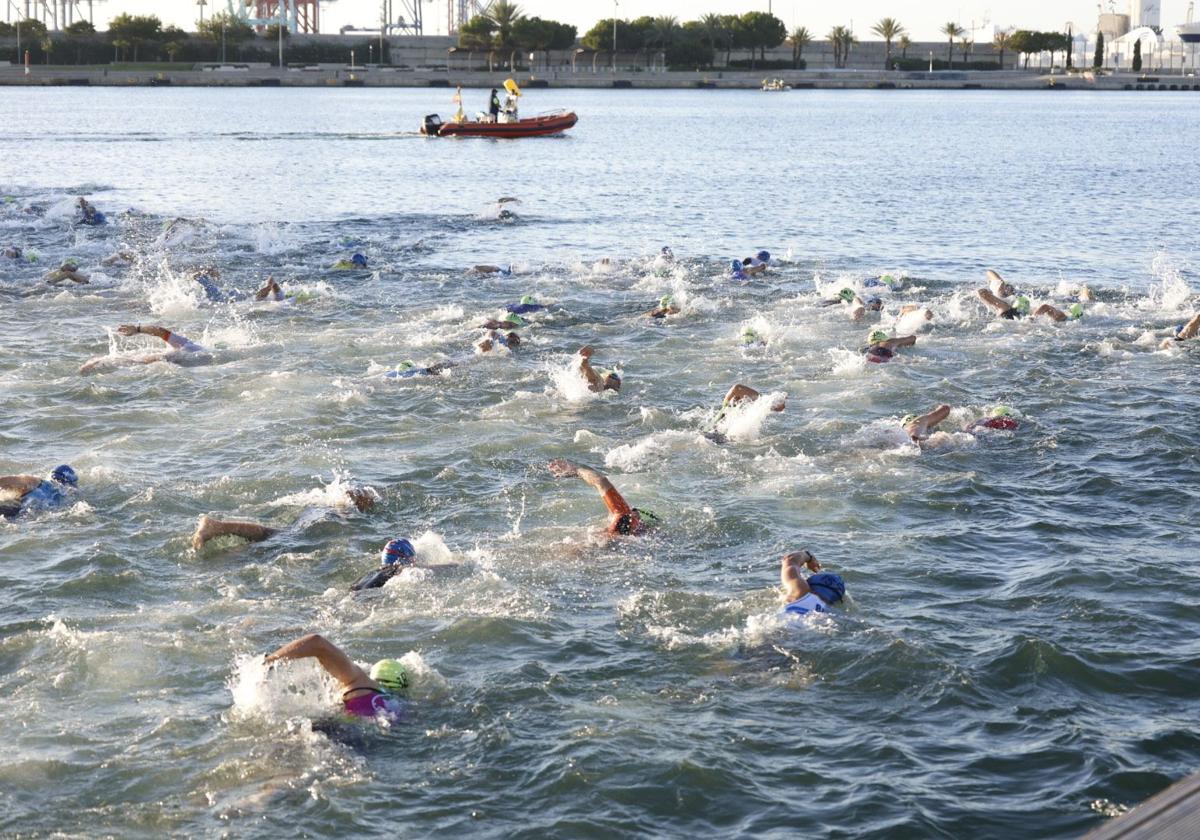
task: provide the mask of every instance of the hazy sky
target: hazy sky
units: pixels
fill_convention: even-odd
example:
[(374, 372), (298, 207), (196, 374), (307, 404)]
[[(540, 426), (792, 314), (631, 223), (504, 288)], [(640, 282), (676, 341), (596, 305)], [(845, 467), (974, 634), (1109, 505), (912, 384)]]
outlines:
[[(860, 38), (870, 38), (870, 26), (884, 15), (898, 18), (915, 40), (940, 40), (939, 28), (950, 20), (967, 27), (984, 25), (1039, 29), (1061, 29), (1071, 20), (1077, 30), (1095, 28), (1098, 3), (1085, 0), (899, 0), (848, 0), (838, 3), (730, 0), (621, 0), (617, 12), (620, 17), (675, 15), (682, 21), (696, 18), (707, 12), (738, 13), (769, 8), (791, 28), (802, 24), (821, 38), (833, 25), (851, 25)], [(193, 0), (105, 0), (96, 6), (96, 24), (101, 29), (110, 17), (122, 12), (157, 15), (165, 21), (191, 29), (198, 15)], [(519, 0), (518, 4), (525, 13), (575, 24), (582, 33), (600, 18), (611, 17), (615, 6), (611, 0)], [(322, 5), (322, 31), (335, 32), (343, 25), (376, 26), (380, 16), (378, 0), (337, 0)], [(448, 0), (424, 0), (426, 34), (445, 34)], [(1189, 0), (1161, 0), (1163, 26), (1184, 22)], [(210, 0), (205, 13), (224, 8), (226, 0)], [(1115, 0), (1116, 12), (1128, 12), (1128, 0)], [(401, 15), (404, 0), (392, 0), (394, 14)], [(991, 35), (989, 26), (986, 36), (981, 30), (976, 36), (981, 40)], [(1106, 12), (1110, 4), (1103, 0)]]

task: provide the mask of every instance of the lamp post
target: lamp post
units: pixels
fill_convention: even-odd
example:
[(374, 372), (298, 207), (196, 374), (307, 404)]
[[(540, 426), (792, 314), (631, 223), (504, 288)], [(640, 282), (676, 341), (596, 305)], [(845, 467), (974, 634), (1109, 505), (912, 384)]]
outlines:
[(612, 57), (612, 71), (615, 76), (615, 66), (617, 47), (617, 8), (619, 5), (618, 0), (614, 0), (613, 34)]
[(196, 4), (199, 8), (199, 22), (202, 24), (204, 20), (204, 8), (207, 4), (206, 0), (197, 0)]
[(373, 50), (374, 48), (372, 44), (368, 44), (369, 53), (368, 62), (368, 66), (373, 63)]
[(283, 33), (285, 24), (282, 15), (278, 28), (277, 34), (278, 42), (278, 58), (280, 71), (282, 71), (284, 67), (283, 54)]
[(222, 39), (221, 44), (222, 64), (226, 64), (226, 25), (223, 20), (221, 29)]

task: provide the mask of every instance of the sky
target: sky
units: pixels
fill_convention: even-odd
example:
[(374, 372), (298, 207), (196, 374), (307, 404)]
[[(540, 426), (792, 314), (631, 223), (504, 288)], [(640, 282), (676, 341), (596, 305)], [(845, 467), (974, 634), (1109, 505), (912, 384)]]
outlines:
[[(797, 2), (786, 0), (621, 0), (615, 10), (620, 18), (672, 15), (683, 21), (697, 18), (706, 13), (738, 14), (753, 10), (771, 10), (791, 29), (802, 24), (819, 38), (836, 25), (851, 25), (860, 39), (871, 40), (870, 26), (886, 15), (899, 19), (914, 40), (941, 40), (940, 27), (952, 20), (966, 28), (977, 27), (976, 40), (990, 40), (992, 27), (1061, 30), (1071, 21), (1076, 32), (1095, 28), (1098, 4), (1095, 0), (943, 0), (844, 0), (838, 3)], [(165, 22), (193, 30), (198, 11), (193, 0), (101, 0), (95, 7), (96, 27), (105, 28), (108, 19), (122, 12), (157, 15)], [(517, 0), (522, 12), (577, 25), (581, 35), (600, 19), (613, 16), (613, 0)], [(380, 15), (380, 0), (334, 0), (321, 6), (322, 32), (335, 33), (342, 25), (377, 26)], [(448, 0), (423, 0), (426, 34), (445, 34)], [(1163, 27), (1185, 21), (1189, 0), (1161, 0)], [(207, 13), (225, 8), (226, 0), (208, 0)], [(1115, 11), (1127, 14), (1129, 0), (1115, 0)], [(392, 0), (394, 14), (401, 15), (404, 0)], [(1101, 0), (1107, 12), (1110, 0)], [(2, 4), (25, 0), (0, 0)]]

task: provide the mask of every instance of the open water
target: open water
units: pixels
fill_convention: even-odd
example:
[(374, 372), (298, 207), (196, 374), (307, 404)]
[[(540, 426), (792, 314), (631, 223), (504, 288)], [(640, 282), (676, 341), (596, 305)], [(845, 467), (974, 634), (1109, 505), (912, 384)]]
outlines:
[[(430, 140), (413, 134), (422, 114), (453, 109), (439, 90), (0, 89), (0, 243), (36, 252), (38, 262), (0, 261), (0, 473), (43, 472), (64, 461), (80, 471), (79, 493), (64, 508), (0, 524), (0, 835), (562, 837), (729, 835), (919, 838), (1074, 837), (1197, 768), (1200, 623), (1197, 348), (1158, 343), (1196, 310), (1200, 98), (1188, 94), (529, 91), (525, 111), (572, 106), (582, 119), (567, 137), (513, 142)], [(391, 729), (328, 724), (337, 693), (303, 663), (263, 673), (260, 654), (310, 630), (322, 633), (361, 662), (403, 655), (413, 671), (413, 720)], [(866, 365), (859, 350), (870, 327), (818, 302), (883, 271), (909, 279), (885, 298), (884, 329), (908, 302), (934, 311), (914, 346), (889, 365)], [(778, 557), (804, 545), (847, 581), (851, 597), (837, 616), (786, 627), (779, 618)], [(604, 469), (630, 501), (664, 520), (649, 536), (606, 541), (601, 502), (582, 482), (552, 479), (544, 463), (561, 455)], [(1081, 283), (1097, 296), (1080, 322), (998, 321), (973, 296), (991, 266), (1032, 297), (1066, 306)], [(88, 357), (157, 350), (152, 339), (116, 337), (119, 323), (161, 324), (211, 348), (208, 365), (151, 364), (80, 376)], [(463, 564), (450, 577), (408, 572), (365, 596), (346, 591), (391, 536), (411, 535), (424, 558)], [(473, 355), (477, 324), (527, 293), (548, 304), (517, 351)], [(266, 544), (189, 546), (200, 513), (250, 518), (286, 529)], [(188, 274), (215, 264), (225, 288), (252, 291), (268, 273), (301, 298), (289, 304), (210, 303)], [(736, 380), (788, 399), (782, 415), (759, 404), (734, 413), (723, 445), (700, 434)], [(625, 378), (621, 394), (591, 395), (570, 371), (570, 356), (585, 342)], [(898, 417), (951, 403), (954, 416), (922, 449), (905, 439)], [(777, 262), (762, 280), (730, 284), (725, 265), (765, 247)], [(972, 435), (960, 430), (999, 402), (1020, 417), (1020, 430)], [(39, 278), (65, 256), (79, 258), (90, 285), (55, 289)], [(443, 376), (399, 381), (383, 375), (400, 362), (460, 361)], [(346, 483), (370, 484), (383, 499), (369, 514), (345, 509)], [(73, 199), (84, 193), (111, 219), (105, 228), (74, 226)], [(669, 293), (683, 312), (658, 323), (639, 315)], [(328, 270), (354, 250), (371, 258), (368, 273)], [(475, 263), (512, 264), (513, 277), (468, 277)], [(515, 221), (497, 219), (499, 196), (518, 196)], [(679, 263), (656, 272), (651, 259), (668, 244)], [(100, 264), (119, 248), (135, 257), (128, 268)], [(766, 345), (740, 343), (749, 325)]]

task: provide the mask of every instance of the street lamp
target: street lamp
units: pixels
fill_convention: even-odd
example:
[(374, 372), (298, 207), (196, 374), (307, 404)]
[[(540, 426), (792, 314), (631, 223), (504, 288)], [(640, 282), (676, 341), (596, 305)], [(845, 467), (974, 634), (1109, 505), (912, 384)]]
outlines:
[(206, 0), (197, 0), (196, 4), (199, 8), (199, 22), (202, 24), (204, 20), (204, 8), (207, 4)]
[(221, 28), (222, 38), (222, 64), (226, 64), (226, 24), (223, 19)]
[(617, 47), (617, 8), (619, 4), (618, 0), (614, 0), (613, 34), (612, 57), (612, 71), (615, 76), (615, 66)]

